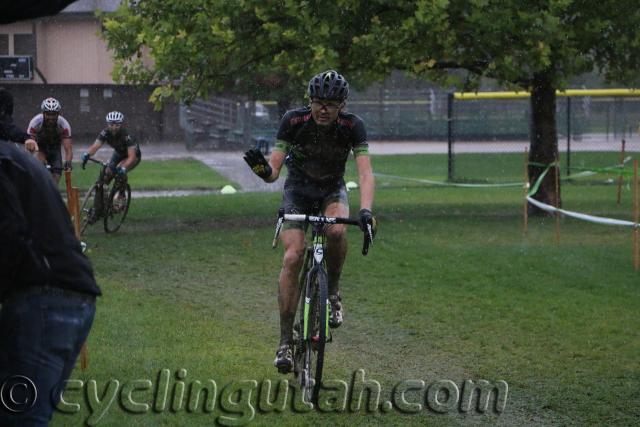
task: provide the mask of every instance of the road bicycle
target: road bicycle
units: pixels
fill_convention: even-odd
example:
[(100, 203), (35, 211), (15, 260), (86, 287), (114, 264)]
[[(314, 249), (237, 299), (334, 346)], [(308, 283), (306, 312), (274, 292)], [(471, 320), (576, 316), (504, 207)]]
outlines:
[[(323, 373), (325, 344), (331, 341), (331, 335), (329, 329), (330, 306), (328, 296), (328, 278), (324, 256), (326, 239), (325, 226), (336, 224), (343, 224), (360, 226), (360, 221), (351, 218), (329, 217), (319, 215), (293, 214), (285, 214), (283, 209), (279, 209), (278, 217), (272, 247), (276, 248), (279, 235), (284, 221), (301, 221), (312, 225), (312, 243), (306, 248), (303, 265), (299, 278), (300, 294), (299, 310), (294, 325), (294, 374), (299, 382), (303, 397), (306, 402), (317, 403)], [(373, 240), (374, 233), (371, 225), (367, 223), (362, 250), (362, 255), (367, 255), (369, 247)]]
[[(127, 179), (127, 175), (121, 176), (116, 175), (112, 181), (112, 185), (105, 184), (105, 178), (107, 169), (110, 165), (91, 158), (90, 157), (88, 160), (102, 166), (101, 167), (98, 178), (86, 194), (83, 201), (80, 212), (81, 226), (80, 231), (82, 235), (87, 227), (97, 222), (102, 218), (105, 232), (110, 233), (116, 232), (120, 227), (124, 221), (127, 215), (131, 201), (131, 189)], [(102, 200), (98, 196), (99, 192), (102, 196)]]

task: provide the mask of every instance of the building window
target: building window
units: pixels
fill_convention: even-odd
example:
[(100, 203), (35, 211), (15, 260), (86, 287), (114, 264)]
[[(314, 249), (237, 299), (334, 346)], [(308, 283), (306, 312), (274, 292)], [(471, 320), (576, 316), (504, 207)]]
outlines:
[(113, 90), (110, 88), (105, 88), (103, 91), (103, 98), (105, 99), (114, 97), (113, 96)]
[(85, 88), (81, 88), (83, 89), (80, 89), (80, 112), (82, 113), (86, 113), (90, 112), (89, 94), (89, 90)]
[(0, 55), (9, 55), (9, 35), (7, 34), (0, 34)]
[(14, 55), (20, 55), (36, 57), (36, 39), (34, 34), (14, 34)]

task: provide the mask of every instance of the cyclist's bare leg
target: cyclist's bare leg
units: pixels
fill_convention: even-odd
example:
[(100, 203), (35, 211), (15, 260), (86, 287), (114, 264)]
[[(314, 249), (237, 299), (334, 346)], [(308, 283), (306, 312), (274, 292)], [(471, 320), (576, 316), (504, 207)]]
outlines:
[[(131, 166), (127, 168), (127, 173), (131, 171), (140, 163), (141, 159), (136, 158), (136, 161)], [(127, 159), (123, 159), (118, 165), (118, 167), (124, 166), (125, 163)]]
[(305, 248), (304, 233), (302, 229), (286, 229), (281, 234), (281, 239), (283, 243), (285, 253), (284, 254), (283, 263), (279, 278), (279, 287), (278, 300), (280, 311), (280, 345), (293, 343), (293, 326), (299, 295), (298, 278), (303, 261)]
[[(339, 291), (339, 282), (347, 251), (346, 225), (340, 224), (335, 224), (327, 227), (326, 232), (327, 241), (325, 254), (327, 265), (329, 295), (336, 295)], [(329, 217), (348, 217), (349, 213), (349, 207), (337, 201), (326, 206), (324, 214)]]

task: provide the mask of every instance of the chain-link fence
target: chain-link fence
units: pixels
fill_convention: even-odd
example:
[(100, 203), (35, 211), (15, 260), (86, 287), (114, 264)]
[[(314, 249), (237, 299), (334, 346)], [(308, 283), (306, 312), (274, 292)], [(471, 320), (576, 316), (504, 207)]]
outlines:
[[(448, 167), (447, 178), (457, 181), (484, 182), (504, 182), (522, 179), (525, 147), (529, 147), (531, 111), (529, 98), (458, 100), (443, 90), (425, 83), (414, 82), (402, 88), (388, 83), (375, 86), (363, 92), (353, 91), (346, 108), (364, 119), (371, 145), (378, 141), (396, 142), (403, 141), (419, 142), (429, 152), (443, 154)], [(604, 167), (619, 163), (623, 138), (627, 153), (640, 151), (638, 124), (640, 120), (640, 96), (573, 96), (557, 98), (556, 115), (559, 153), (564, 175), (591, 167)], [(181, 122), (189, 148), (236, 150), (259, 145), (266, 153), (273, 145), (281, 116), (275, 102), (257, 102), (228, 97), (195, 102), (190, 106), (181, 108)]]
[[(529, 146), (531, 111), (529, 98), (489, 99), (454, 100), (452, 109), (451, 178), (458, 181), (504, 181), (522, 177), (523, 151)], [(640, 137), (638, 133), (638, 123), (640, 119), (640, 97), (612, 97), (574, 96), (556, 98), (556, 121), (560, 164), (565, 176), (589, 169), (606, 167), (620, 163), (623, 140), (625, 144), (624, 151), (628, 153), (640, 151)], [(610, 180), (606, 175), (595, 179)]]

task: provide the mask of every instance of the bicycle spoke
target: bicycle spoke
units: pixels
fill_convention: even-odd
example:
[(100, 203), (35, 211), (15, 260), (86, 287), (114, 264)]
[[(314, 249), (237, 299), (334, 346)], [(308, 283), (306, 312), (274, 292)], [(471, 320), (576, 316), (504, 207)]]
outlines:
[(85, 196), (80, 211), (80, 219), (81, 225), (80, 234), (83, 234), (87, 227), (92, 224), (96, 222), (95, 202), (95, 198), (97, 189), (97, 185), (95, 183), (89, 190)]
[(104, 230), (109, 233), (117, 231), (120, 227), (127, 215), (131, 199), (131, 191), (129, 185), (125, 183), (115, 183), (111, 190), (107, 202), (104, 221)]

